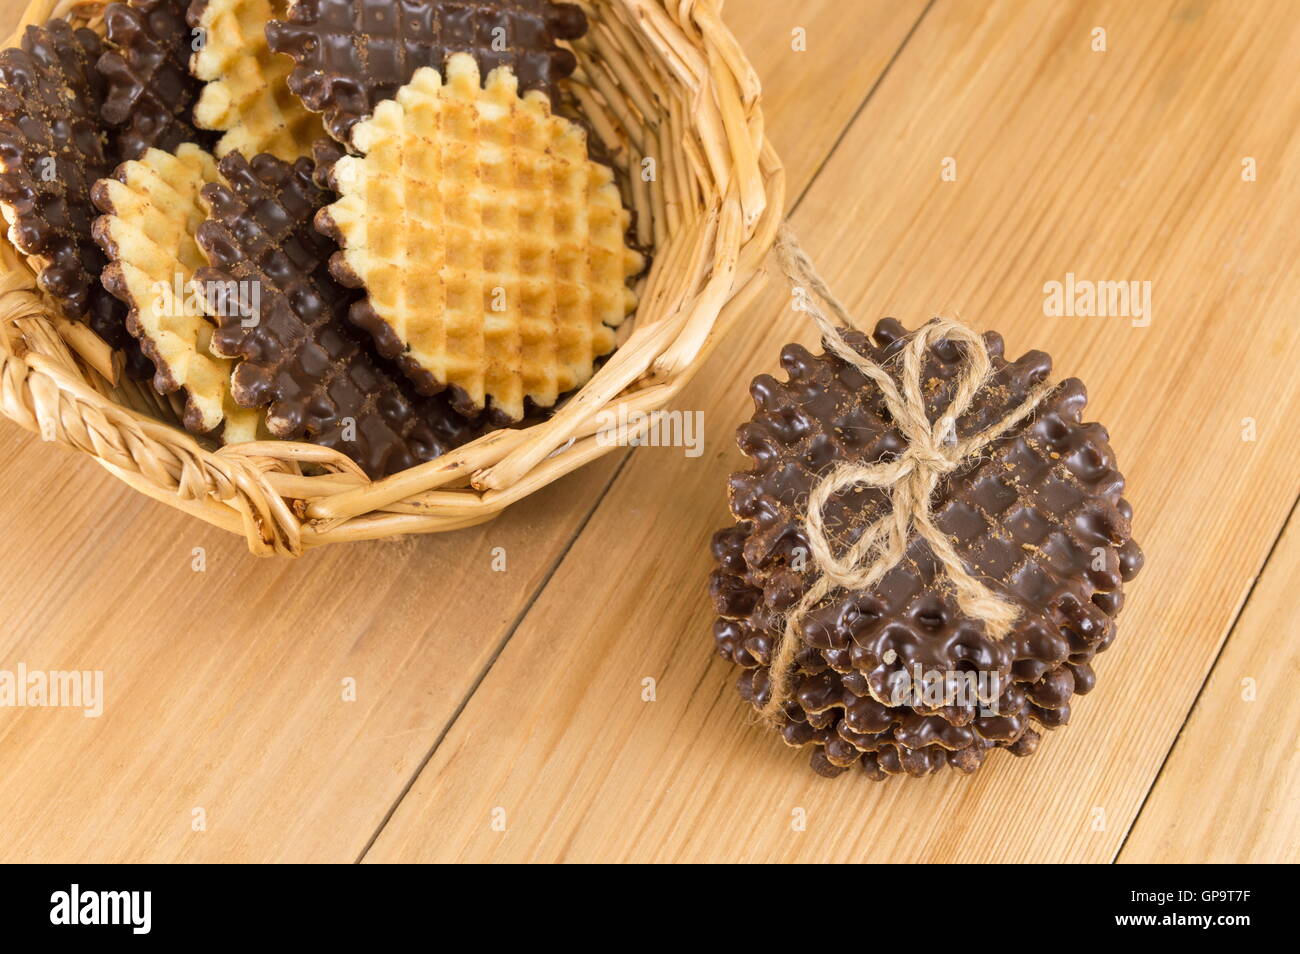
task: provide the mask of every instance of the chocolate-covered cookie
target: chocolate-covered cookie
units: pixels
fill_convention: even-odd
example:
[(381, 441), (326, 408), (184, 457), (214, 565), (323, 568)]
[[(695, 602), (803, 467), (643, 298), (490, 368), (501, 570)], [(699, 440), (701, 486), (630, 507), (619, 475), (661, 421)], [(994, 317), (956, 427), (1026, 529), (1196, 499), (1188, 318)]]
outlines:
[(586, 33), (586, 16), (577, 4), (532, 0), (413, 0), (399, 5), (380, 0), (295, 0), (284, 19), (270, 22), (266, 35), (272, 50), (292, 56), (297, 64), (287, 83), (309, 109), (322, 113), (328, 132), (345, 144), (352, 126), (372, 113), (377, 103), (390, 98), (423, 66), (442, 71), (447, 56), (456, 51), (474, 55), (485, 78), (497, 66), (509, 66), (519, 79), (520, 92), (540, 89), (558, 103), (557, 81), (573, 72), (577, 63), (572, 53), (556, 45), (555, 39), (574, 39)]
[(126, 308), (101, 286), (98, 279), (106, 260), (90, 232), (96, 214), (89, 193), (96, 180), (110, 175), (114, 165), (100, 113), (104, 102), (105, 82), (94, 66), (102, 51), (99, 35), (86, 28), (75, 29), (62, 19), (53, 19), (44, 26), (28, 26), (20, 47), (0, 51), (0, 208), (9, 227), (9, 238), (36, 271), (38, 285), (52, 297), (66, 317), (87, 323), (108, 345), (127, 351), (129, 368), (140, 377), (152, 372), (125, 326)]
[[(1126, 582), (1141, 568), (1142, 554), (1131, 536), (1131, 512), (1105, 427), (1081, 420), (1087, 392), (1076, 378), (1054, 385), (1029, 416), (940, 479), (929, 505), (934, 523), (955, 549), (970, 574), (1019, 611), (1009, 633), (1000, 638), (959, 610), (951, 582), (926, 541), (913, 534), (904, 557), (867, 590), (834, 587), (800, 619), (788, 693), (776, 714), (788, 744), (812, 747), (813, 769), (832, 776), (856, 764), (876, 779), (895, 774), (925, 775), (947, 765), (972, 773), (995, 747), (1023, 756), (1034, 752), (1040, 737), (1030, 723), (1053, 729), (1069, 721), (1072, 696), (1093, 688), (1092, 658), (1111, 644)], [(909, 447), (876, 385), (841, 358), (790, 345), (781, 353), (786, 382), (763, 374), (752, 383), (755, 416), (738, 430), (738, 442), (754, 466), (730, 478), (730, 504), (737, 523), (714, 536), (710, 588), (719, 616), (714, 629), (717, 652), (741, 667), (740, 695), (760, 709), (770, 701), (770, 666), (790, 614), (821, 574), (804, 524), (811, 491), (837, 465), (896, 461)], [(986, 333), (993, 374), (955, 425), (955, 440), (963, 441), (1009, 415), (1050, 375), (1051, 358), (1036, 351), (1008, 363), (999, 335)], [(832, 550), (841, 555), (892, 506), (886, 490), (858, 485), (833, 495), (822, 512)], [(950, 404), (966, 359), (963, 346), (944, 339), (928, 346), (920, 379), (928, 419), (935, 422)], [(896, 321), (886, 318), (869, 338), (853, 331), (845, 335), (852, 348), (896, 375), (908, 332)]]
[(192, 49), (192, 33), (186, 22), (187, 0), (130, 0), (108, 4), (104, 9), (105, 49), (96, 66), (108, 85), (101, 115), (112, 128), (111, 137), (116, 161), (139, 159), (152, 146), (173, 153), (181, 143), (191, 142), (210, 150), (217, 137), (192, 125), (192, 107), (203, 85), (189, 73), (189, 60)]
[[(268, 406), (266, 426), (277, 438), (303, 439), (335, 449), (354, 459), (373, 477), (382, 477), (436, 457), (476, 436), (476, 424), (452, 410), (444, 397), (425, 398), (417, 395), (392, 365), (368, 351), (360, 334), (344, 318), (357, 294), (341, 286), (329, 275), (328, 260), (337, 247), (312, 227), (313, 214), (334, 197), (312, 183), (313, 162), (303, 157), (291, 165), (266, 153), (248, 161), (234, 151), (218, 163), (223, 182), (205, 186), (201, 195), (211, 214), (199, 228), (196, 239), (212, 265), (196, 272), (218, 323), (212, 346), (215, 353), (240, 360), (231, 382), (236, 401), (245, 407)], [(249, 312), (256, 295), (256, 321)]]

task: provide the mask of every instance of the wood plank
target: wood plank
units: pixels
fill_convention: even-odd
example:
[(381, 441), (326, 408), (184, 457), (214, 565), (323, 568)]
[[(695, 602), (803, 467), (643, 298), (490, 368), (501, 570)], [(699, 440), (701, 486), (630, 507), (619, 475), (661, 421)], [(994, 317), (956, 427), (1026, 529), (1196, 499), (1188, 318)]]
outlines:
[[(6, 464), (0, 471), (8, 545), (0, 558), (6, 589), (7, 626), (0, 636), (0, 669), (102, 670), (107, 705), (99, 719), (62, 709), (0, 709), (0, 744), (8, 769), (0, 780), (0, 854), (6, 861), (349, 860), (355, 858), (471, 684), (572, 536), (557, 532), (555, 513), (582, 512), (610, 479), (615, 461), (605, 461), (544, 491), (504, 521), (462, 535), (314, 550), (298, 561), (254, 559), (242, 542), (127, 490), (97, 466), (10, 428), (2, 429)], [(505, 547), (507, 572), (492, 572), (493, 547)], [(205, 810), (206, 831), (190, 832), (192, 810)], [(356, 702), (344, 699), (344, 679), (356, 680)], [(203, 548), (206, 570), (193, 570), (195, 548)]]
[(768, 136), (787, 169), (787, 196), (791, 203), (800, 196), (911, 30), (922, 20), (931, 0), (821, 0), (791, 4), (775, 0), (725, 0), (724, 18), (763, 80), (763, 103)]
[(1295, 863), (1300, 860), (1300, 707), (1300, 621), (1297, 617), (1297, 595), (1300, 591), (1300, 519), (1294, 514), (1259, 580), (1118, 858), (1121, 863)]
[[(1300, 59), (1300, 28), (1286, 3), (1180, 3), (941, 3), (932, 8), (799, 208), (794, 223), (824, 275), (865, 324), (891, 314), (913, 325), (944, 311), (1004, 333), (1012, 355), (1036, 346), (1056, 355), (1058, 374), (1079, 374), (1091, 388), (1090, 416), (1108, 423), (1129, 484), (1148, 567), (1132, 586), (1116, 645), (1099, 660), (1099, 687), (1075, 707), (1074, 726), (1050, 735), (1033, 759), (992, 758), (980, 774), (870, 783), (853, 775), (826, 782), (750, 720), (732, 685), (736, 672), (712, 656), (706, 588), (709, 535), (726, 521), (724, 478), (742, 463), (730, 435), (751, 409), (742, 385), (759, 371), (775, 371), (781, 343), (815, 338), (776, 290), (718, 350), (678, 406), (706, 409), (707, 452), (694, 460), (673, 449), (639, 448), (367, 856), (372, 861), (1110, 861), (1121, 843), (1286, 515), (1300, 476), (1293, 451), (1300, 331), (1293, 318), (1298, 304), (1300, 99), (1289, 65)], [(1046, 318), (1042, 286), (1071, 272), (1091, 280), (1151, 280), (1155, 319), (1145, 328), (1121, 318)], [(1107, 28), (1109, 53), (1090, 51), (1090, 32)], [(1258, 182), (1240, 178), (1244, 156), (1258, 160)], [(941, 161), (957, 158), (957, 181), (940, 181)], [(1241, 439), (1246, 417), (1255, 421), (1255, 440)], [(642, 698), (646, 679), (655, 680), (654, 702)]]
[[(0, 634), (0, 667), (103, 670), (108, 704), (100, 719), (58, 709), (0, 709), (0, 745), (7, 769), (0, 777), (0, 858), (7, 861), (352, 860), (360, 853), (592, 509), (624, 454), (615, 453), (517, 506), (493, 523), (460, 533), (394, 543), (359, 544), (314, 551), (297, 563), (254, 560), (240, 541), (140, 497), (87, 460), (52, 448), (11, 426), (0, 427), (0, 509), (8, 543), (0, 553), (5, 629)], [(800, 9), (819, 56), (799, 59), (799, 80), (835, 90), (815, 115), (792, 98), (767, 109), (770, 134), (785, 148), (792, 191), (806, 184), (925, 5), (920, 1), (869, 5), (879, 29), (866, 39), (836, 30), (837, 0), (818, 0)], [(788, 16), (761, 0), (733, 1), (728, 12), (762, 76), (785, 73), (790, 59)], [(23, 4), (0, 0), (6, 30)], [(206, 831), (191, 832), (191, 813), (205, 809)], [(342, 699), (346, 677), (357, 680), (357, 702)], [(506, 572), (490, 568), (496, 547), (507, 555)], [(205, 551), (206, 571), (190, 568), (196, 546)]]

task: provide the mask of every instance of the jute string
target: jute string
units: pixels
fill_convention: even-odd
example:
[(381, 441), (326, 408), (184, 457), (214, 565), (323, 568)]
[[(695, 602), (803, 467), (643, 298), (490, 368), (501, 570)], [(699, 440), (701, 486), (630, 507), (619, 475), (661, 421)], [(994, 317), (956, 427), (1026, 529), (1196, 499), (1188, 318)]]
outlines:
[[(1018, 406), (982, 431), (957, 441), (956, 424), (988, 381), (992, 365), (981, 335), (955, 319), (935, 319), (913, 334), (903, 348), (899, 386), (885, 368), (854, 350), (842, 334), (853, 326), (846, 309), (821, 279), (788, 225), (782, 225), (774, 249), (800, 309), (813, 317), (828, 350), (878, 385), (893, 422), (907, 442), (907, 449), (895, 459), (871, 464), (840, 462), (813, 486), (803, 524), (817, 575), (809, 589), (786, 617), (784, 630), (769, 659), (770, 697), (759, 713), (767, 720), (777, 722), (790, 695), (791, 667), (803, 641), (799, 629), (810, 611), (835, 588), (869, 589), (903, 559), (913, 531), (927, 542), (952, 588), (959, 609), (965, 617), (983, 622), (992, 638), (1002, 639), (1020, 613), (1013, 603), (998, 595), (968, 571), (948, 536), (934, 524), (930, 501), (940, 481), (967, 460), (1031, 415), (1055, 385), (1046, 380), (1035, 386)], [(826, 534), (824, 508), (835, 495), (854, 487), (878, 488), (888, 494), (890, 506), (843, 554), (837, 556)], [(932, 425), (928, 418), (921, 382), (924, 359), (931, 344), (943, 339), (963, 345), (964, 361), (952, 400)], [(844, 328), (837, 327), (807, 292), (824, 302)]]

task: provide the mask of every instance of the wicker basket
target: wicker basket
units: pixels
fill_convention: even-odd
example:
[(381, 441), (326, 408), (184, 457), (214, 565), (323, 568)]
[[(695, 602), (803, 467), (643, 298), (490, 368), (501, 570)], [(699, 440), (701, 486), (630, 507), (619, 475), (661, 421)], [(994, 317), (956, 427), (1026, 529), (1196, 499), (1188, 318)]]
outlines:
[[(36, 287), (33, 273), (6, 239), (0, 236), (0, 410), (24, 428), (83, 452), (137, 490), (246, 538), (255, 555), (294, 555), (323, 544), (459, 529), (486, 521), (511, 504), (611, 449), (597, 434), (600, 411), (648, 412), (663, 407), (686, 384), (731, 320), (741, 313), (763, 284), (765, 262), (783, 212), (784, 178), (780, 162), (765, 139), (758, 78), (720, 16), (721, 0), (587, 0), (592, 29), (573, 46), (580, 62), (572, 88), (589, 122), (629, 178), (640, 241), (654, 246), (654, 266), (641, 281), (639, 309), (621, 331), (619, 348), (586, 385), (549, 419), (529, 427), (496, 431), (429, 463), (371, 482), (350, 459), (319, 446), (289, 442), (244, 443), (209, 451), (179, 426), (174, 402), (121, 375), (112, 353), (87, 327), (64, 320)], [(17, 45), (26, 26), (60, 16), (102, 31), (102, 1), (33, 0), (7, 46)], [(644, 157), (654, 158), (655, 176), (648, 183), (641, 175)]]

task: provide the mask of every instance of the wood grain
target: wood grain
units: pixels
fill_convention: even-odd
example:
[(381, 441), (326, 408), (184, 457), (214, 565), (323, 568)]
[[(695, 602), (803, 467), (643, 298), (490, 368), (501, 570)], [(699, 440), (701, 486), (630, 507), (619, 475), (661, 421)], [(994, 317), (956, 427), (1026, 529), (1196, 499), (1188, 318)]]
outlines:
[[(350, 860), (356, 857), (502, 639), (576, 531), (558, 533), (552, 513), (588, 508), (614, 470), (612, 460), (560, 482), (503, 520), (461, 535), (313, 550), (298, 561), (255, 560), (242, 542), (128, 490), (89, 462), (7, 427), (3, 430), (6, 464), (0, 472), (7, 542), (0, 560), (12, 608), (0, 641), (0, 668), (101, 670), (107, 702), (99, 719), (57, 709), (0, 709), (0, 746), (8, 770), (0, 778), (0, 856), (9, 861)], [(505, 548), (507, 572), (491, 572), (494, 547)], [(207, 830), (191, 832), (193, 810), (204, 809)], [(344, 679), (356, 680), (356, 702), (344, 700)], [(201, 548), (206, 569), (195, 571), (195, 548)]]
[[(67, 709), (0, 709), (0, 861), (352, 860), (360, 854), (588, 517), (624, 456), (616, 453), (541, 492), (487, 526), (455, 534), (391, 543), (358, 544), (312, 552), (296, 563), (254, 560), (239, 541), (141, 497), (93, 465), (5, 424), (0, 425), (0, 508), (6, 533), (0, 559), (6, 627), (0, 633), (0, 667), (102, 670), (108, 705), (97, 720)], [(799, 11), (818, 56), (806, 55), (784, 97), (767, 105), (768, 128), (787, 164), (792, 195), (805, 187), (924, 8), (922, 0), (860, 4), (871, 33), (840, 31), (837, 0), (816, 0)], [(790, 18), (779, 6), (757, 0), (733, 0), (726, 14), (760, 73), (770, 79), (790, 62)], [(22, 3), (1, 0), (5, 25), (16, 22)], [(815, 112), (806, 108), (805, 92), (828, 89)], [(345, 679), (356, 680), (356, 702), (344, 699)], [(491, 568), (498, 552), (507, 559), (504, 573)], [(205, 828), (195, 832), (194, 810), (202, 808)], [(192, 568), (201, 547), (205, 570)]]
[(1300, 760), (1297, 756), (1300, 722), (1300, 623), (1297, 619), (1297, 595), (1300, 591), (1300, 519), (1294, 514), (1197, 702), (1195, 708), (1118, 858), (1121, 863), (1295, 863), (1300, 860)]
[[(1148, 566), (1132, 587), (1116, 644), (1099, 662), (1099, 687), (1075, 707), (1074, 726), (1049, 736), (1033, 760), (993, 759), (979, 775), (872, 783), (850, 776), (827, 782), (808, 773), (803, 758), (748, 722), (728, 667), (710, 657), (710, 610), (704, 598), (709, 534), (725, 522), (724, 477), (741, 463), (729, 436), (748, 411), (742, 383), (775, 367), (782, 342), (813, 338), (774, 291), (717, 352), (678, 405), (706, 410), (708, 453), (694, 460), (673, 449), (638, 449), (367, 855), (367, 861), (621, 861), (1112, 861), (1296, 497), (1297, 329), (1300, 97), (1289, 65), (1300, 59), (1300, 26), (1287, 3), (936, 3), (798, 208), (793, 222), (828, 281), (866, 323), (889, 313), (914, 324), (943, 311), (1006, 334), (1011, 354), (1042, 347), (1092, 388), (1091, 416), (1108, 423), (1130, 486)], [(1148, 328), (1121, 318), (1045, 318), (1043, 284), (1072, 272), (1084, 279), (1152, 281), (1154, 310)], [(1294, 769), (1294, 743), (1279, 740), (1267, 755)], [(1107, 53), (1089, 48), (1094, 28), (1106, 28)], [(940, 179), (944, 157), (957, 160), (957, 181)], [(1242, 158), (1254, 157), (1259, 177), (1244, 182)]]

